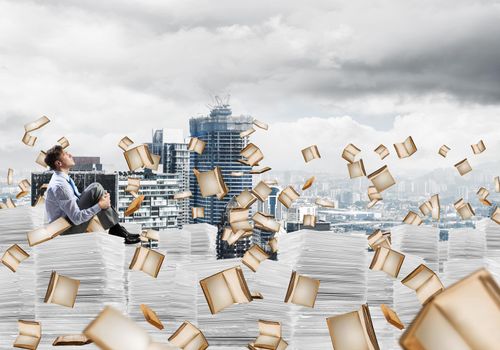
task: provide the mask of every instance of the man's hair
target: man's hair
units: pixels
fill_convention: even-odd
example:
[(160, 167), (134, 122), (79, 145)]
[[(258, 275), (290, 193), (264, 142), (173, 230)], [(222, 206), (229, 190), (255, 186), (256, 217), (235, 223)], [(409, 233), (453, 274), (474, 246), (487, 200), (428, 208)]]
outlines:
[(55, 145), (46, 152), (46, 155), (44, 160), (47, 165), (53, 170), (57, 170), (55, 164), (55, 163), (60, 157), (63, 153), (63, 147), (60, 145)]

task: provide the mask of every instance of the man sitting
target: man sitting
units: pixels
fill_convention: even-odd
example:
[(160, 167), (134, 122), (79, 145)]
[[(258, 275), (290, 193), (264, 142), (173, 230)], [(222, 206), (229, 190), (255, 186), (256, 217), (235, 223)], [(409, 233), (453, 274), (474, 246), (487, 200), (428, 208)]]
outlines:
[(85, 232), (93, 216), (96, 215), (104, 229), (109, 229), (109, 234), (125, 238), (125, 244), (132, 244), (140, 242), (139, 235), (129, 233), (124, 227), (118, 224), (119, 218), (118, 214), (115, 209), (111, 207), (110, 196), (99, 183), (91, 183), (81, 194), (78, 190), (73, 180), (69, 176), (69, 171), (75, 164), (72, 155), (64, 150), (60, 145), (56, 145), (46, 152), (45, 162), (54, 172), (49, 183), (45, 196), (45, 205), (49, 223), (63, 216), (70, 220), (73, 226), (62, 234), (66, 235)]

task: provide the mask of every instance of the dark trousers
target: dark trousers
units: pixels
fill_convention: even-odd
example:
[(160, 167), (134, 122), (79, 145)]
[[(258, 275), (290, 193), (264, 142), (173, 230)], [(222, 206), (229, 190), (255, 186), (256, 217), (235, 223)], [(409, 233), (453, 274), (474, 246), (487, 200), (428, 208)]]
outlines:
[[(100, 183), (95, 182), (91, 184), (82, 192), (80, 198), (76, 201), (80, 209), (87, 209), (93, 206), (98, 203), (99, 199), (104, 195), (105, 191)], [(101, 210), (97, 215), (100, 222), (104, 229), (108, 229), (113, 226), (119, 222), (119, 216), (116, 210), (112, 207), (105, 210)], [(90, 220), (81, 224), (73, 226), (69, 229), (63, 233), (63, 235), (81, 233), (85, 233), (90, 221)]]

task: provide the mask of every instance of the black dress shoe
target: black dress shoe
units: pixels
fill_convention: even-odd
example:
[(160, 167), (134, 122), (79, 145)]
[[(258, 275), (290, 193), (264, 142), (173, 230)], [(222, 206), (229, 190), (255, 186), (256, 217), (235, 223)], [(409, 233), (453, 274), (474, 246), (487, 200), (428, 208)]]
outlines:
[(116, 225), (109, 229), (109, 234), (124, 238), (139, 238), (139, 235), (137, 234), (132, 234), (127, 231), (123, 226), (119, 225)]
[(138, 237), (134, 237), (126, 236), (124, 242), (126, 244), (135, 244), (140, 242), (140, 238)]

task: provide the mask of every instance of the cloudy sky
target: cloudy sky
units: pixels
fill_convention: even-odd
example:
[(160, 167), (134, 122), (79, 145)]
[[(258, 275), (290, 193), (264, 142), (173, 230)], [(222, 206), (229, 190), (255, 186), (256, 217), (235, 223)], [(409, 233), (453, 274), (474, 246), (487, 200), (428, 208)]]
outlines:
[[(200, 0), (30, 0), (0, 1), (0, 168), (30, 169), (39, 150), (47, 148), (63, 135), (69, 138), (73, 155), (100, 155), (107, 170), (124, 169), (126, 165), (117, 143), (125, 134), (137, 142), (149, 142), (152, 128), (183, 128), (188, 137), (188, 117), (206, 114), (213, 95), (230, 95), (233, 114), (249, 114), (272, 125), (267, 133), (259, 131), (251, 137), (264, 151), (266, 163), (276, 169), (301, 169), (345, 173), (345, 161), (340, 159), (341, 150), (349, 141), (362, 148), (368, 172), (381, 165), (372, 150), (381, 143), (389, 146), (412, 135), (420, 151), (411, 158), (398, 161), (388, 158), (388, 164), (408, 173), (449, 166), (468, 156), (473, 165), (497, 161), (500, 144), (500, 1), (496, 0), (317, 1), (281, 0), (270, 1)], [(43, 115), (49, 116), (53, 122), (36, 133), (39, 139), (33, 150), (20, 142), (24, 124)], [(304, 165), (299, 150), (312, 144), (319, 146), (323, 159)], [(472, 157), (470, 145), (484, 139), (488, 152)], [(452, 148), (447, 159), (437, 157), (437, 150), (444, 143)]]

